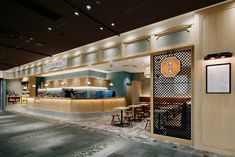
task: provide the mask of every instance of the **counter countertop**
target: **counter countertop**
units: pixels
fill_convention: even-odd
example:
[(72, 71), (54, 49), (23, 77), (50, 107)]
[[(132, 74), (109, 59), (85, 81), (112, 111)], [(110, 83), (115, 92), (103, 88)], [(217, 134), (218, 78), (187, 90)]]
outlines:
[(71, 98), (59, 97), (29, 97), (29, 98), (44, 99), (59, 99), (74, 100), (96, 100), (111, 99), (116, 99), (125, 98), (123, 97), (116, 97), (102, 98), (87, 98), (83, 99), (85, 98), (81, 99), (75, 99)]

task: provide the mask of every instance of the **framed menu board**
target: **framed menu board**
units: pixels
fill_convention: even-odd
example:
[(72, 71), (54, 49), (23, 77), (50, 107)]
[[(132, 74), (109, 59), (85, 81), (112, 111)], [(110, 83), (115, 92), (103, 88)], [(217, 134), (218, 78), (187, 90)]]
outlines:
[(206, 93), (211, 94), (227, 94), (231, 93), (231, 63), (223, 63), (225, 64), (221, 64), (207, 65), (206, 68)]

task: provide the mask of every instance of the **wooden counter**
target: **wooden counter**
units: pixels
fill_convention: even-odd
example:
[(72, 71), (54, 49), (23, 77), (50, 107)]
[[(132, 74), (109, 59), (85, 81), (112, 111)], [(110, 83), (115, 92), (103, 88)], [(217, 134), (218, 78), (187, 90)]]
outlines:
[(118, 98), (113, 98), (93, 99), (80, 99), (60, 98), (49, 98), (51, 97), (46, 98), (42, 97), (36, 97), (34, 98), (28, 98), (28, 101), (27, 106), (30, 108), (37, 108), (43, 110), (53, 111), (60, 112), (72, 113), (91, 112), (102, 112), (109, 111), (113, 110), (114, 107), (125, 106), (126, 106), (126, 102), (125, 98), (122, 97)]

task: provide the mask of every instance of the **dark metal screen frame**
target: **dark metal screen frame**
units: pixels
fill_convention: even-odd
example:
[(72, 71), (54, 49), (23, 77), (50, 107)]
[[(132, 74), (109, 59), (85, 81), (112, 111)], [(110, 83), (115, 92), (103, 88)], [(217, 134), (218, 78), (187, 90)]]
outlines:
[[(162, 51), (157, 52), (151, 55), (151, 71), (152, 75), (151, 80), (151, 105), (152, 103), (151, 107), (152, 121), (153, 119), (151, 126), (152, 124), (152, 128), (151, 131), (153, 135), (156, 135), (165, 137), (169, 137), (172, 139), (182, 139), (188, 141), (192, 141), (193, 129), (193, 123), (192, 119), (193, 115), (193, 84), (194, 80), (193, 77), (194, 71), (193, 73), (194, 59), (194, 46), (186, 46), (181, 48), (173, 49)], [(170, 54), (181, 51), (186, 51), (186, 50), (190, 51), (191, 55), (190, 62), (191, 60), (190, 77), (190, 91), (190, 99), (191, 97), (190, 104), (190, 137), (186, 138), (184, 138), (173, 136), (169, 136), (162, 134), (157, 134), (154, 130), (154, 94), (154, 79), (153, 75), (154, 73), (153, 62), (154, 56), (159, 55), (163, 55)]]

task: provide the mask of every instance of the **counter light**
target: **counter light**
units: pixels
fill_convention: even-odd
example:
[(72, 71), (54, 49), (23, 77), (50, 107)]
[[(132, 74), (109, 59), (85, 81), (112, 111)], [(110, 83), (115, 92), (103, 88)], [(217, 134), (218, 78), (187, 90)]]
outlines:
[(209, 54), (203, 59), (205, 60), (209, 60), (220, 59), (225, 58), (232, 57), (233, 53), (232, 55), (232, 52), (221, 52), (219, 53)]

